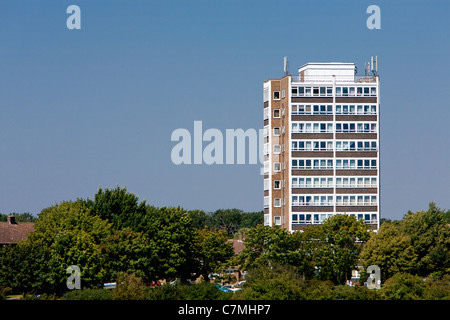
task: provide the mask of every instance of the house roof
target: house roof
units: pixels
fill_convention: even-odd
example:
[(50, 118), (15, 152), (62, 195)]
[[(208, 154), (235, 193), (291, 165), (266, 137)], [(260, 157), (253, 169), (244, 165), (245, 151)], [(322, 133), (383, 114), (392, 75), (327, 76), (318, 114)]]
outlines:
[(245, 246), (243, 241), (239, 239), (229, 239), (228, 242), (231, 242), (233, 246), (234, 252), (235, 255), (239, 255), (244, 248)]
[(0, 222), (0, 245), (11, 244), (15, 244), (21, 240), (25, 240), (28, 235), (34, 230), (34, 223), (30, 222), (8, 223), (10, 222)]

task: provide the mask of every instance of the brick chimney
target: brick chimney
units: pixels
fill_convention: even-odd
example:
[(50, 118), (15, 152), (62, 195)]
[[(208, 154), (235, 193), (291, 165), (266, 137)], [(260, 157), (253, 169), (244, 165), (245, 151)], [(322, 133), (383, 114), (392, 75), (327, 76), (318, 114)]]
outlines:
[(17, 224), (15, 220), (15, 217), (13, 215), (9, 215), (8, 214), (7, 219), (8, 224)]

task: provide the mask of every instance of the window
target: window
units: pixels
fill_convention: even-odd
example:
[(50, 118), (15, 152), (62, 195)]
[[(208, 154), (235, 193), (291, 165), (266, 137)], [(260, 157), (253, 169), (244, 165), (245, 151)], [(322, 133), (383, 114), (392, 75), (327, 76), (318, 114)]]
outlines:
[(274, 91), (273, 94), (273, 100), (280, 100), (280, 92), (278, 91)]
[(279, 162), (275, 162), (273, 165), (274, 172), (280, 172), (281, 170), (281, 163)]
[(310, 195), (312, 196), (306, 195), (303, 196), (299, 195), (294, 195), (296, 196), (292, 196), (292, 205), (295, 206), (332, 206), (333, 204), (333, 196), (331, 195)]
[(377, 160), (368, 158), (370, 159), (364, 158), (366, 159), (336, 159), (336, 169), (350, 170), (361, 169), (365, 170), (370, 169), (377, 169)]
[(329, 122), (292, 122), (291, 127), (291, 132), (294, 133), (332, 133), (333, 131), (333, 123)]
[(274, 183), (274, 189), (281, 189), (281, 181), (279, 180), (275, 180)]
[(293, 177), (292, 180), (292, 187), (295, 188), (332, 188), (333, 186), (333, 178), (331, 177)]
[(336, 180), (336, 187), (339, 188), (376, 188), (377, 186), (377, 178), (375, 177), (337, 177)]
[(274, 224), (280, 226), (281, 224), (281, 216), (274, 216)]
[(280, 118), (280, 109), (274, 109), (273, 112), (273, 118)]
[(281, 198), (274, 198), (274, 207), (281, 207)]
[(269, 88), (264, 88), (263, 97), (264, 102), (265, 102), (269, 100), (269, 95), (270, 97), (269, 92)]
[(297, 96), (298, 94), (298, 87), (292, 87), (291, 90), (292, 96)]
[(266, 196), (265, 198), (264, 196), (264, 208), (268, 208), (270, 204), (270, 197)]
[(337, 195), (336, 198), (336, 205), (339, 206), (376, 206), (377, 204), (377, 196), (375, 195)]
[(313, 158), (315, 159), (292, 159), (292, 169), (312, 169), (316, 170), (331, 169), (333, 168), (333, 160), (331, 159), (319, 159)]
[(377, 151), (377, 141), (375, 140), (343, 140), (339, 140), (337, 141), (336, 142), (336, 151)]
[(336, 123), (336, 132), (339, 133), (356, 133), (354, 132), (361, 133), (376, 133), (376, 123), (374, 122), (367, 122), (361, 123), (350, 122), (346, 123)]
[(264, 190), (269, 190), (270, 186), (270, 179), (266, 178), (268, 179), (264, 179)]
[(292, 151), (332, 151), (333, 149), (333, 144), (332, 140), (313, 140), (309, 141), (301, 140), (296, 140), (292, 141)]
[(280, 136), (280, 127), (274, 127), (273, 130), (273, 135), (276, 136)]
[(323, 115), (328, 114), (332, 114), (332, 105), (313, 105), (313, 112), (311, 113), (316, 114)]
[(306, 88), (302, 87), (298, 87), (298, 95), (300, 96), (304, 96), (305, 90), (304, 89)]
[(281, 145), (276, 144), (276, 145), (273, 146), (273, 153), (276, 154), (280, 154), (281, 152)]

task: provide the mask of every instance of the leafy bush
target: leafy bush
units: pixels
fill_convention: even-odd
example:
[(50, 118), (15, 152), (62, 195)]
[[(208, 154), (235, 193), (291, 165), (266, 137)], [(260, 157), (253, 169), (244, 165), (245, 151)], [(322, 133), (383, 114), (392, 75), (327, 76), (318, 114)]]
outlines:
[(95, 288), (95, 289), (73, 290), (70, 291), (66, 293), (63, 297), (64, 300), (112, 300), (113, 296), (113, 290), (102, 289), (100, 288)]
[(381, 291), (385, 299), (392, 300), (416, 300), (424, 298), (425, 282), (423, 278), (419, 276), (406, 273), (397, 273), (386, 281), (382, 287)]
[(131, 274), (125, 273), (120, 273), (117, 279), (116, 283), (117, 283), (116, 287), (113, 292), (112, 298), (115, 300), (143, 300), (147, 299), (147, 288), (143, 282), (141, 278), (132, 273)]
[(427, 279), (425, 283), (425, 287), (424, 298), (430, 300), (450, 300), (450, 275), (446, 274), (440, 279)]

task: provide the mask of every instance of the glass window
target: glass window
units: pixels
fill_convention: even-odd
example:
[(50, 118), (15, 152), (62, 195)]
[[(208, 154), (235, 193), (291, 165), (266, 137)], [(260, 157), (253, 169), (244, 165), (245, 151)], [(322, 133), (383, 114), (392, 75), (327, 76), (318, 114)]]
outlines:
[(273, 148), (273, 153), (276, 154), (280, 154), (281, 152), (281, 145), (274, 145)]
[(273, 135), (276, 136), (280, 136), (280, 127), (274, 127), (273, 130)]
[(281, 207), (281, 199), (279, 198), (275, 198), (274, 201), (274, 207)]

